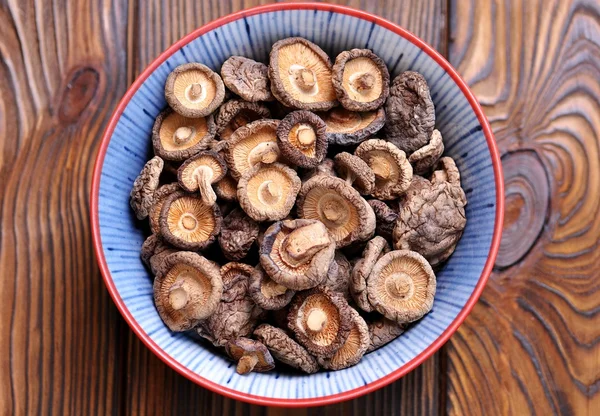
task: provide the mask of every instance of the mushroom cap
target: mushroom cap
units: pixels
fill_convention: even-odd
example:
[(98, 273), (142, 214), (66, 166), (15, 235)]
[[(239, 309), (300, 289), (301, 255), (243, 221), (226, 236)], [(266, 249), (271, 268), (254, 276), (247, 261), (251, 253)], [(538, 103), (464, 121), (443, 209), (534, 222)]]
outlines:
[(373, 268), (367, 280), (367, 289), (369, 302), (376, 310), (387, 318), (399, 323), (405, 323), (412, 322), (421, 318), (432, 309), (436, 287), (436, 277), (431, 267), (425, 258), (416, 252), (408, 250), (395, 250), (386, 254), (379, 259)]
[(292, 302), (288, 316), (288, 326), (294, 333), (297, 341), (316, 357), (332, 357), (336, 351), (342, 347), (349, 335), (354, 322), (351, 312), (351, 308), (341, 294), (333, 292), (325, 287), (320, 286), (310, 290), (301, 292), (296, 295)]
[(352, 323), (350, 332), (344, 344), (337, 350), (333, 356), (329, 357), (318, 357), (317, 360), (321, 367), (331, 370), (338, 370), (350, 367), (358, 363), (366, 352), (371, 342), (368, 325), (355, 309), (348, 307), (348, 311), (351, 317)]
[(223, 284), (219, 269), (213, 263), (196, 253), (190, 252), (177, 252), (164, 257), (163, 265), (158, 271), (154, 284), (154, 297), (157, 310), (163, 321), (172, 331), (184, 331), (192, 328), (201, 320), (206, 319), (216, 311), (223, 289)]
[(285, 165), (280, 163), (266, 164), (261, 163), (246, 171), (238, 183), (237, 195), (241, 207), (254, 221), (274, 221), (283, 219), (289, 214), (294, 205), (296, 198), (301, 186), (301, 182), (296, 172)]
[(229, 143), (226, 154), (227, 163), (231, 174), (234, 178), (239, 180), (243, 174), (257, 164), (262, 162), (267, 163), (272, 163), (278, 161), (280, 151), (278, 146), (276, 133), (280, 120), (262, 119), (250, 123), (235, 130), (227, 141)]
[(359, 307), (366, 312), (372, 312), (374, 309), (369, 300), (367, 292), (367, 281), (372, 270), (378, 259), (391, 249), (386, 240), (380, 236), (376, 236), (368, 242), (363, 252), (362, 258), (357, 261), (352, 270), (350, 283), (349, 287), (351, 296)]
[(308, 40), (298, 37), (292, 37), (275, 42), (271, 50), (268, 74), (271, 82), (271, 92), (280, 102), (289, 107), (317, 111), (327, 110), (338, 104), (331, 81), (332, 69), (330, 60), (326, 53), (318, 46)]
[(383, 105), (388, 96), (390, 78), (386, 63), (369, 49), (353, 49), (349, 51), (342, 51), (336, 58), (333, 69), (332, 83), (337, 97), (343, 107), (352, 111), (368, 111), (375, 110)]
[(199, 152), (208, 148), (209, 144), (216, 134), (216, 127), (213, 116), (210, 114), (205, 117), (189, 118), (181, 115), (175, 112), (172, 109), (168, 108), (158, 115), (153, 126), (152, 133), (152, 143), (155, 154), (169, 161), (182, 161), (191, 157)]
[(141, 247), (140, 256), (142, 260), (150, 269), (153, 275), (156, 275), (163, 266), (165, 257), (177, 251), (177, 250), (167, 244), (157, 234), (151, 234), (144, 242)]
[(326, 132), (329, 144), (335, 144), (344, 146), (358, 144), (379, 131), (384, 125), (386, 121), (386, 115), (382, 107), (375, 111), (363, 112), (351, 112), (341, 107), (337, 107), (327, 112), (318, 114), (326, 124)]
[(245, 257), (252, 246), (258, 235), (259, 227), (257, 223), (245, 214), (243, 210), (236, 208), (224, 217), (221, 228), (221, 232), (218, 238), (219, 244), (224, 255), (228, 260), (237, 261)]
[(269, 350), (274, 358), (278, 361), (309, 374), (315, 373), (320, 369), (316, 359), (303, 347), (286, 334), (284, 330), (268, 324), (261, 324), (255, 329), (254, 333), (255, 337), (265, 345)]
[(301, 110), (289, 113), (280, 123), (277, 130), (277, 134), (279, 141), (279, 148), (284, 157), (292, 164), (305, 168), (311, 168), (315, 167), (322, 162), (326, 155), (328, 144), (326, 134), (326, 124), (316, 115), (308, 111)]
[(281, 285), (273, 280), (264, 272), (260, 266), (257, 266), (249, 278), (249, 293), (255, 303), (265, 310), (278, 310), (283, 308), (290, 303), (295, 293), (295, 291)]
[(430, 90), (424, 77), (419, 73), (412, 71), (404, 71), (391, 82), (390, 93), (385, 105), (385, 109), (387, 120), (383, 133), (384, 138), (408, 154), (410, 154), (428, 143), (435, 126), (435, 109), (430, 94)]
[(297, 199), (298, 218), (313, 219), (318, 220), (324, 223), (336, 242), (336, 247), (340, 248), (348, 245), (354, 241), (367, 239), (375, 230), (375, 217), (372, 209), (359, 193), (342, 179), (335, 177), (320, 175), (311, 178), (303, 184)]
[(187, 250), (200, 250), (206, 247), (213, 242), (220, 231), (222, 219), (218, 205), (208, 206), (198, 197), (186, 193), (182, 191), (171, 193), (164, 201), (160, 216), (160, 229), (162, 237), (171, 244), (176, 247)]
[[(240, 374), (245, 374), (252, 371), (257, 372), (266, 372), (271, 370), (275, 367), (275, 363), (267, 347), (258, 341), (243, 337), (241, 337), (229, 341), (225, 346), (227, 354), (234, 360), (238, 362), (238, 365), (236, 371)], [(248, 360), (248, 363), (247, 363), (244, 357), (256, 357), (256, 360)], [(252, 365), (248, 364), (253, 363)]]
[(428, 143), (424, 146), (418, 149), (411, 154), (408, 159), (413, 167), (413, 173), (421, 175), (427, 173), (436, 163), (444, 151), (444, 146), (441, 134), (438, 129), (434, 130)]
[(362, 159), (368, 164), (375, 174), (375, 185), (372, 194), (376, 198), (384, 200), (389, 200), (394, 199), (400, 195), (408, 189), (413, 176), (412, 167), (408, 161), (404, 152), (391, 143), (378, 139), (370, 139), (360, 144), (355, 151), (355, 155)]
[(227, 174), (227, 167), (225, 162), (215, 151), (203, 151), (183, 162), (178, 171), (178, 180), (181, 187), (188, 192), (195, 192), (201, 189), (198, 179), (198, 176), (201, 172), (212, 184), (221, 180)]
[(226, 201), (237, 201), (237, 182), (231, 175), (227, 174), (219, 181), (214, 184), (214, 190), (217, 196), (222, 199)]
[(223, 63), (221, 70), (221, 76), (226, 87), (245, 100), (250, 102), (265, 101), (271, 101), (275, 99), (271, 93), (269, 82), (267, 65), (242, 56), (232, 56)]
[[(460, 173), (456, 164), (454, 160), (450, 157), (444, 157), (439, 160), (431, 177), (431, 183), (434, 184), (446, 182), (457, 187), (461, 187), (460, 177)], [(466, 197), (463, 202), (466, 204)]]
[(216, 128), (217, 133), (222, 140), (228, 140), (232, 133), (239, 128), (259, 119), (270, 118), (271, 112), (265, 105), (237, 99), (232, 99), (221, 105), (215, 118)]
[(160, 175), (164, 166), (164, 162), (160, 157), (155, 156), (146, 163), (138, 176), (135, 180), (130, 195), (130, 205), (136, 215), (137, 219), (141, 220), (147, 217), (150, 209), (154, 201), (154, 195), (157, 188), (158, 188)]
[(160, 213), (164, 202), (167, 197), (174, 192), (182, 190), (177, 182), (166, 184), (161, 186), (155, 191), (154, 196), (154, 200), (152, 205), (149, 211), (148, 215), (150, 226), (152, 233), (159, 234), (160, 232)]
[(328, 273), (323, 285), (335, 292), (341, 293), (346, 299), (349, 299), (349, 289), (352, 266), (344, 254), (340, 251), (336, 249), (334, 259), (331, 263)]
[(307, 169), (302, 177), (302, 183), (307, 181), (314, 176), (321, 175), (336, 177), (336, 173), (334, 169), (334, 163), (333, 159), (325, 158), (321, 163), (314, 168)]
[(405, 324), (399, 324), (396, 322), (380, 316), (379, 318), (367, 323), (370, 337), (370, 344), (367, 353), (375, 350), (385, 345), (400, 336), (405, 331)]
[(217, 109), (223, 102), (225, 95), (225, 88), (222, 80), (220, 76), (205, 65), (198, 63), (187, 63), (177, 67), (171, 72), (167, 78), (165, 86), (165, 97), (168, 104), (177, 113), (189, 118), (197, 118), (207, 116)]
[(376, 234), (384, 238), (389, 241), (392, 241), (393, 232), (398, 216), (398, 212), (389, 206), (385, 202), (375, 199), (367, 201), (374, 211), (376, 218)]
[(294, 290), (303, 290), (315, 287), (324, 280), (335, 253), (335, 243), (326, 228), (321, 222), (314, 220), (287, 220), (274, 223), (266, 231), (259, 251), (260, 255), (260, 262), (264, 270), (272, 280), (281, 285)]
[(362, 194), (369, 194), (373, 192), (375, 181), (375, 177), (374, 173), (367, 163), (358, 157), (346, 152), (342, 152), (337, 154), (334, 158), (335, 166), (339, 176), (351, 184)]

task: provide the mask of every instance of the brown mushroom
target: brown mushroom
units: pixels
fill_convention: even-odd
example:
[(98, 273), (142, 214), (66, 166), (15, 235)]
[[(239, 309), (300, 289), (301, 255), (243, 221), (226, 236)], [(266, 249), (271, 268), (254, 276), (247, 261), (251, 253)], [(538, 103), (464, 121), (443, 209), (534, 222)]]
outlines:
[(438, 130), (434, 130), (429, 141), (426, 145), (418, 149), (411, 154), (408, 159), (412, 166), (415, 174), (421, 175), (427, 173), (436, 163), (444, 151), (444, 147), (441, 134)]
[(405, 71), (396, 77), (392, 82), (390, 89), (390, 94), (385, 105), (385, 109), (387, 120), (383, 133), (384, 138), (408, 154), (410, 154), (428, 143), (435, 126), (435, 109), (430, 94), (429, 88), (425, 79), (421, 74), (411, 71)]
[(221, 76), (226, 87), (245, 100), (250, 102), (265, 101), (271, 101), (275, 99), (271, 93), (269, 84), (268, 71), (268, 67), (264, 64), (242, 56), (232, 56), (223, 63), (221, 70)]
[(379, 131), (384, 125), (386, 121), (386, 115), (382, 107), (376, 111), (364, 112), (352, 112), (340, 107), (332, 109), (328, 112), (318, 114), (326, 124), (326, 132), (329, 144), (335, 144), (344, 146), (358, 144)]
[(261, 265), (270, 278), (281, 285), (294, 290), (305, 290), (316, 286), (324, 280), (335, 253), (335, 243), (326, 228), (321, 222), (314, 220), (287, 220), (274, 223), (265, 233), (259, 252)]
[(254, 333), (255, 337), (267, 347), (275, 359), (291, 367), (302, 371), (309, 374), (315, 373), (319, 370), (319, 366), (316, 360), (308, 351), (286, 334), (284, 330), (267, 324), (261, 324), (255, 329)]
[(292, 108), (323, 111), (332, 108), (337, 102), (331, 81), (331, 61), (325, 52), (315, 44), (303, 38), (294, 37), (281, 40), (274, 44), (270, 53), (270, 60), (268, 73), (271, 83), (271, 90), (274, 96), (285, 105)]
[(334, 161), (329, 158), (325, 158), (319, 165), (311, 169), (307, 169), (302, 177), (302, 183), (307, 181), (314, 176), (321, 175), (331, 176), (336, 177), (336, 173), (334, 169)]
[(178, 170), (178, 180), (181, 187), (188, 192), (194, 192), (199, 191), (202, 201), (208, 206), (215, 205), (217, 197), (211, 185), (220, 180), (225, 176), (227, 169), (225, 162), (216, 152), (210, 151), (204, 151), (185, 161)]
[(228, 201), (237, 201), (237, 181), (231, 177), (231, 175), (227, 174), (219, 181), (214, 184), (214, 191), (219, 198)]
[(389, 93), (389, 72), (384, 61), (368, 49), (354, 49), (340, 53), (337, 57), (333, 69), (332, 83), (338, 99), (343, 107), (352, 111), (368, 111), (375, 110), (383, 105)]
[(249, 293), (255, 303), (265, 310), (278, 310), (283, 308), (290, 303), (295, 293), (296, 292), (276, 282), (269, 277), (259, 265), (249, 277)]
[[(456, 165), (454, 160), (450, 157), (444, 157), (439, 160), (431, 177), (431, 183), (436, 184), (446, 182), (452, 185), (460, 187), (461, 186), (460, 177), (460, 173)], [(465, 201), (466, 204), (466, 198)]]
[(326, 155), (328, 144), (326, 134), (326, 124), (316, 115), (308, 111), (294, 111), (289, 114), (281, 121), (277, 130), (279, 148), (283, 156), (292, 164), (305, 168), (311, 168), (315, 167), (322, 162)]
[(241, 207), (254, 221), (274, 221), (283, 219), (289, 214), (293, 206), (301, 186), (301, 182), (295, 171), (280, 163), (266, 164), (260, 163), (244, 173), (238, 184), (237, 195)]
[(389, 241), (392, 241), (393, 232), (398, 216), (398, 211), (388, 206), (385, 202), (375, 199), (367, 201), (374, 211), (376, 218), (376, 234), (384, 238)]
[(223, 289), (223, 284), (219, 269), (211, 262), (205, 258), (193, 252), (179, 252), (168, 255), (164, 258), (162, 267), (159, 268), (154, 284), (154, 298), (157, 310), (164, 323), (173, 331), (183, 331), (191, 329), (200, 321), (207, 318), (216, 311)]
[(425, 258), (416, 252), (408, 250), (396, 250), (383, 255), (374, 266), (367, 280), (368, 299), (374, 309), (389, 319), (401, 324), (412, 322), (421, 318), (432, 309), (436, 287), (436, 277), (431, 267)]
[(177, 250), (167, 244), (156, 234), (152, 234), (143, 243), (140, 254), (142, 260), (150, 269), (153, 275), (156, 275), (164, 263), (164, 258), (169, 255), (177, 251)]
[(316, 357), (331, 357), (342, 347), (348, 338), (354, 322), (351, 312), (351, 308), (341, 294), (333, 292), (327, 288), (320, 286), (310, 290), (301, 292), (296, 295), (292, 302), (288, 316), (288, 326), (294, 333), (297, 341)]
[(356, 190), (347, 184), (345, 180), (339, 178), (327, 176), (314, 176), (303, 184), (297, 199), (298, 218), (313, 219), (323, 222), (335, 240), (337, 249), (343, 247), (357, 240), (365, 240), (371, 237), (375, 229), (375, 216), (372, 209)]
[(265, 105), (236, 99), (232, 99), (224, 103), (219, 109), (215, 119), (216, 127), (216, 131), (221, 140), (227, 141), (233, 132), (239, 128), (259, 119), (266, 119), (270, 117), (270, 111)]
[(355, 155), (365, 161), (373, 171), (375, 175), (375, 184), (372, 195), (379, 199), (386, 200), (394, 199), (400, 195), (408, 189), (413, 176), (412, 167), (406, 158), (405, 153), (396, 147), (391, 143), (378, 139), (370, 139), (360, 144), (355, 151)]
[(186, 160), (201, 151), (207, 149), (216, 132), (216, 127), (212, 114), (206, 117), (192, 118), (188, 118), (181, 115), (168, 108), (158, 115), (153, 126), (152, 133), (152, 142), (155, 154), (167, 160), (176, 162)]
[(137, 219), (141, 220), (147, 217), (150, 209), (154, 201), (154, 196), (159, 184), (159, 178), (164, 165), (164, 161), (160, 157), (156, 156), (146, 163), (138, 176), (135, 180), (130, 195), (130, 205), (136, 215)]
[(371, 352), (385, 345), (400, 336), (405, 330), (405, 324), (399, 324), (396, 322), (380, 316), (379, 318), (367, 323), (369, 331), (370, 343), (367, 353)]
[(231, 174), (234, 178), (239, 180), (244, 173), (259, 163), (273, 163), (279, 160), (280, 156), (280, 152), (277, 141), (277, 136), (276, 132), (279, 124), (279, 120), (266, 119), (255, 121), (239, 128), (232, 134), (228, 140), (229, 145), (227, 150), (226, 157), (229, 169)]
[(228, 355), (237, 362), (236, 372), (241, 375), (253, 372), (266, 372), (272, 370), (275, 366), (273, 358), (267, 348), (261, 342), (247, 338), (241, 337), (227, 343), (225, 347)]
[(166, 184), (161, 186), (155, 191), (154, 196), (154, 200), (152, 205), (149, 210), (148, 215), (150, 226), (152, 233), (159, 234), (160, 232), (160, 213), (164, 202), (167, 197), (174, 192), (182, 190), (177, 182)]
[(168, 104), (175, 112), (189, 118), (197, 118), (207, 116), (217, 109), (223, 102), (225, 94), (225, 88), (222, 80), (220, 76), (205, 65), (198, 63), (187, 63), (177, 67), (171, 72), (167, 78), (165, 86), (165, 97)]
[(224, 217), (221, 228), (221, 232), (218, 238), (218, 242), (225, 257), (230, 260), (237, 261), (245, 257), (258, 236), (259, 228), (258, 224), (244, 213), (241, 209), (237, 208)]
[(352, 324), (348, 337), (342, 346), (337, 350), (333, 356), (329, 357), (323, 357), (319, 356), (317, 359), (321, 367), (331, 370), (339, 370), (350, 367), (358, 363), (366, 352), (371, 342), (369, 334), (369, 329), (365, 320), (361, 317), (357, 311), (352, 308), (348, 308), (348, 312), (351, 317)]
[(181, 191), (170, 194), (165, 200), (160, 215), (160, 228), (161, 234), (166, 241), (176, 247), (187, 250), (200, 250), (206, 247), (213, 242), (220, 231), (222, 219), (218, 205), (208, 206), (199, 198)]
[(328, 273), (323, 285), (335, 292), (341, 293), (346, 299), (349, 299), (349, 290), (350, 278), (352, 267), (345, 255), (340, 251), (336, 249), (334, 259), (331, 263)]
[(355, 187), (361, 194), (370, 194), (373, 192), (375, 183), (375, 175), (373, 171), (365, 161), (358, 157), (346, 152), (342, 152), (337, 154), (334, 159), (336, 169), (338, 173), (339, 177), (346, 180), (348, 184)]
[(369, 300), (367, 292), (367, 281), (372, 270), (378, 259), (390, 250), (388, 243), (382, 236), (376, 236), (368, 242), (364, 250), (362, 257), (357, 261), (352, 270), (349, 287), (351, 296), (359, 307), (366, 312), (372, 312), (374, 309)]

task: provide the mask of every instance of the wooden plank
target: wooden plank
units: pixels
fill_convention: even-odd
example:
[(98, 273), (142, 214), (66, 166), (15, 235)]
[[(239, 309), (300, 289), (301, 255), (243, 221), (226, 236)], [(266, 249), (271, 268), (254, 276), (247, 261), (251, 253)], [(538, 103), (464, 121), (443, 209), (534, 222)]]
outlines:
[(63, 415), (105, 414), (118, 413), (122, 400), (120, 345), (127, 334), (101, 279), (93, 254), (88, 211), (88, 199), (93, 164), (102, 131), (112, 110), (125, 90), (126, 80), (119, 75), (125, 70), (125, 49), (127, 8), (107, 1), (32, 1), (9, 0), (0, 2), (0, 189), (0, 267), (2, 278), (0, 295), (0, 407), (2, 414), (10, 415), (53, 413)]
[[(197, 413), (199, 409), (211, 409), (209, 414), (258, 414), (281, 415), (328, 414), (420, 414), (433, 415), (439, 413), (441, 376), (439, 370), (442, 359), (438, 354), (402, 380), (368, 396), (342, 404), (309, 410), (303, 409), (291, 410), (271, 409), (239, 403), (203, 389), (175, 373), (145, 348), (133, 334), (129, 342), (128, 366), (127, 414), (164, 414), (172, 412), (179, 414)], [(146, 2), (138, 2), (134, 12), (130, 14), (129, 28), (136, 27), (129, 35), (136, 38), (129, 41), (129, 61), (134, 63), (129, 70), (130, 81), (160, 53), (179, 38), (196, 28), (216, 18), (241, 9), (269, 2), (257, 1), (202, 2), (190, 0), (155, 0)], [(333, 3), (344, 4), (380, 15), (408, 29), (424, 39), (442, 52), (446, 52), (446, 0), (398, 0), (393, 2), (376, 1), (334, 1)]]
[(600, 224), (599, 205), (600, 173), (598, 169), (600, 118), (600, 3), (593, 1), (548, 0), (464, 1), (452, 0), (451, 5), (451, 40), (448, 55), (482, 103), (490, 120), (503, 156), (507, 189), (507, 208), (505, 229), (497, 269), (477, 306), (448, 345), (448, 394), (447, 409), (450, 414), (483, 414), (600, 415), (600, 281), (599, 260)]

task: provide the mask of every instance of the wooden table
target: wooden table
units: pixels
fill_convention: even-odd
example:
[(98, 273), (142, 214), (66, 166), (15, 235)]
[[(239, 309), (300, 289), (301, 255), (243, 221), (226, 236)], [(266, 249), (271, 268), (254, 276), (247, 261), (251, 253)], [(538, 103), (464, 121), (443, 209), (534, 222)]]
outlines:
[(454, 0), (338, 1), (385, 17), (411, 30), (443, 53), (472, 87), (488, 115), (502, 153), (507, 187), (507, 208), (505, 232), (496, 269), (477, 307), (444, 348), (416, 371), (380, 391), (352, 401), (324, 408), (286, 411), (242, 404), (208, 392), (178, 375), (148, 351), (130, 331), (107, 294), (93, 256), (88, 215), (88, 199), (92, 168), (104, 126), (121, 96), (144, 66), (177, 39), (210, 20), (264, 1), (137, 0), (0, 0), (0, 276), (0, 410), (4, 415), (53, 413), (58, 415), (125, 414), (259, 414), (282, 415), (321, 414), (476, 414), (600, 415), (600, 103), (600, 2), (592, 0)]

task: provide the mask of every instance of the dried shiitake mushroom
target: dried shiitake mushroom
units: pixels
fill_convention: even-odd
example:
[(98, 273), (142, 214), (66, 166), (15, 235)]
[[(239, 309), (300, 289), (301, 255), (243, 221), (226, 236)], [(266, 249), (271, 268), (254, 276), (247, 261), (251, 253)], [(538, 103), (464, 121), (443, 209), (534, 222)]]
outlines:
[(153, 275), (156, 275), (163, 263), (165, 257), (177, 251), (177, 250), (166, 244), (157, 234), (151, 234), (144, 242), (140, 251), (140, 255), (142, 260), (150, 269)]
[(296, 292), (276, 282), (269, 277), (259, 265), (249, 277), (249, 293), (255, 303), (265, 310), (278, 310), (283, 308), (290, 303), (295, 293)]
[(319, 366), (315, 358), (304, 348), (285, 333), (282, 329), (266, 324), (261, 324), (255, 329), (254, 334), (256, 338), (260, 341), (268, 348), (272, 355), (276, 360), (309, 374), (315, 373), (319, 370)]
[(273, 280), (281, 285), (294, 290), (305, 290), (316, 286), (324, 280), (335, 253), (335, 243), (327, 229), (321, 222), (314, 220), (303, 220), (299, 219), (276, 222), (267, 229), (260, 247), (260, 262), (264, 270)]
[(354, 308), (348, 308), (348, 312), (351, 316), (352, 324), (348, 337), (342, 346), (337, 350), (333, 356), (327, 358), (319, 356), (317, 359), (321, 367), (331, 370), (338, 370), (350, 367), (358, 363), (366, 352), (371, 342), (369, 334), (369, 330), (366, 322)]
[(413, 167), (414, 173), (421, 175), (427, 173), (436, 163), (444, 151), (444, 147), (441, 134), (438, 130), (434, 130), (429, 141), (426, 145), (418, 149), (409, 156), (408, 160)]
[(176, 252), (165, 257), (163, 263), (159, 269), (154, 284), (154, 298), (157, 310), (164, 323), (173, 331), (183, 331), (191, 329), (200, 321), (209, 317), (216, 311), (223, 289), (223, 284), (219, 269), (209, 260), (193, 252)]
[(238, 183), (238, 199), (241, 207), (254, 221), (275, 221), (285, 218), (291, 211), (301, 186), (301, 182), (295, 171), (280, 163), (265, 164), (261, 163), (247, 170)]
[(376, 234), (384, 238), (389, 241), (392, 241), (393, 229), (394, 231), (398, 216), (398, 212), (389, 206), (385, 202), (375, 199), (367, 201), (374, 211), (376, 218)]
[(349, 299), (349, 292), (350, 278), (352, 267), (345, 255), (340, 251), (336, 249), (334, 259), (331, 263), (328, 273), (323, 285), (335, 292), (341, 293), (346, 299)]
[(294, 333), (297, 341), (316, 357), (331, 357), (344, 345), (351, 331), (354, 321), (351, 312), (351, 308), (341, 294), (333, 292), (326, 288), (320, 286), (310, 290), (301, 292), (296, 295), (292, 302), (288, 316), (288, 326)]
[(222, 179), (225, 175), (227, 171), (227, 167), (224, 161), (216, 152), (210, 151), (203, 151), (184, 162), (178, 170), (178, 180), (181, 187), (188, 192), (194, 192), (199, 191), (202, 200), (207, 206), (211, 206), (216, 203), (217, 197), (212, 187), (212, 184)]
[(155, 154), (166, 160), (179, 162), (185, 160), (203, 150), (207, 149), (216, 132), (216, 128), (213, 116), (209, 114), (208, 117), (188, 118), (181, 115), (168, 108), (159, 114), (155, 121), (152, 131), (152, 141)]
[(256, 239), (259, 231), (259, 225), (253, 220), (245, 214), (243, 210), (236, 208), (224, 217), (221, 228), (221, 232), (218, 238), (218, 242), (225, 257), (230, 260), (237, 261), (245, 257)]
[(384, 61), (368, 49), (354, 49), (340, 53), (337, 57), (333, 69), (332, 83), (338, 99), (343, 107), (352, 111), (368, 111), (375, 110), (383, 105), (389, 93), (389, 73)]
[(214, 190), (218, 198), (222, 199), (226, 201), (237, 201), (237, 181), (231, 177), (231, 175), (227, 174), (219, 181), (214, 184)]
[(375, 174), (375, 183), (372, 195), (378, 199), (387, 200), (394, 199), (407, 190), (410, 185), (413, 176), (412, 167), (406, 158), (405, 153), (391, 143), (378, 139), (370, 139), (360, 144), (355, 151), (355, 155), (365, 161)]
[(319, 165), (311, 169), (307, 169), (302, 177), (302, 183), (307, 181), (314, 176), (321, 175), (336, 177), (336, 173), (334, 169), (334, 161), (329, 158), (325, 158)]
[(227, 354), (234, 360), (237, 361), (237, 365), (236, 370), (238, 374), (243, 375), (252, 372), (266, 372), (272, 370), (275, 366), (273, 358), (267, 348), (261, 342), (247, 338), (242, 337), (229, 341), (225, 346)]
[(304, 183), (298, 195), (297, 204), (298, 218), (313, 219), (323, 222), (335, 240), (338, 249), (358, 240), (365, 240), (371, 237), (375, 229), (375, 216), (372, 209), (356, 190), (347, 184), (344, 179), (321, 175), (313, 177)]
[(226, 157), (229, 169), (231, 174), (234, 178), (239, 180), (243, 174), (254, 166), (259, 163), (273, 163), (279, 160), (280, 156), (280, 151), (277, 142), (277, 136), (276, 132), (279, 124), (279, 120), (265, 119), (255, 121), (239, 128), (232, 134), (228, 140), (229, 145), (227, 150)]
[(166, 184), (161, 186), (155, 191), (154, 196), (154, 200), (152, 205), (149, 210), (148, 215), (150, 226), (151, 231), (156, 234), (160, 234), (160, 213), (164, 202), (167, 197), (174, 192), (182, 190), (177, 182)]
[(154, 196), (159, 184), (159, 178), (164, 165), (164, 161), (160, 157), (156, 156), (146, 163), (138, 176), (135, 180), (130, 195), (130, 205), (139, 220), (141, 220), (147, 217), (154, 201)]
[(261, 119), (270, 118), (270, 111), (265, 105), (236, 99), (231, 99), (223, 104), (219, 109), (215, 119), (216, 127), (216, 131), (221, 140), (228, 140), (232, 133), (239, 128), (244, 126), (254, 121)]
[(378, 259), (391, 249), (386, 240), (380, 236), (376, 236), (368, 242), (364, 250), (362, 257), (357, 261), (352, 270), (349, 288), (353, 299), (360, 308), (366, 312), (371, 312), (374, 310), (368, 298), (367, 289), (367, 281), (372, 270)]
[(400, 324), (384, 317), (380, 317), (367, 323), (369, 331), (370, 343), (367, 353), (375, 350), (385, 345), (400, 336), (405, 331), (405, 324)]
[(293, 108), (320, 111), (328, 110), (337, 104), (335, 93), (331, 82), (332, 70), (330, 59), (322, 49), (313, 43), (305, 39), (297, 37), (293, 37), (278, 41), (274, 44), (270, 53), (270, 60), (268, 73), (271, 83), (271, 90), (274, 96), (285, 105)]
[(383, 133), (384, 138), (408, 154), (410, 154), (428, 143), (435, 126), (435, 109), (430, 94), (429, 88), (425, 79), (421, 74), (411, 71), (405, 71), (396, 77), (392, 82), (390, 89), (390, 94), (385, 105), (385, 109), (387, 120)]
[[(461, 186), (460, 177), (460, 173), (456, 165), (454, 160), (450, 157), (442, 157), (439, 161), (431, 177), (431, 182), (434, 184), (446, 182), (452, 185), (460, 187)], [(466, 198), (465, 201), (466, 204)]]
[(416, 252), (408, 250), (395, 250), (386, 254), (379, 259), (373, 268), (367, 280), (367, 289), (369, 301), (375, 310), (382, 314), (387, 318), (398, 323), (405, 323), (412, 322), (421, 318), (432, 309), (436, 287), (436, 277), (431, 267), (425, 258)]
[(342, 152), (337, 154), (334, 159), (336, 169), (340, 178), (345, 179), (348, 184), (353, 186), (362, 194), (370, 194), (373, 192), (375, 184), (375, 175), (373, 171), (365, 161), (358, 157), (346, 152)]
[(222, 219), (218, 205), (208, 206), (198, 197), (188, 194), (182, 191), (178, 191), (173, 193), (166, 198), (163, 204), (160, 215), (160, 233), (165, 240), (176, 247), (187, 250), (200, 250), (206, 247), (213, 242), (220, 231)]
[(326, 155), (328, 144), (326, 134), (326, 126), (322, 119), (313, 113), (303, 110), (291, 112), (281, 121), (277, 130), (277, 135), (279, 139), (279, 148), (282, 154), (291, 164), (305, 168), (313, 168), (322, 162)]
[(275, 99), (271, 93), (269, 85), (268, 71), (268, 67), (264, 64), (242, 56), (232, 56), (223, 63), (221, 70), (221, 76), (226, 87), (245, 100), (250, 102), (265, 101), (271, 101)]
[(328, 112), (318, 114), (326, 124), (326, 132), (329, 144), (335, 144), (344, 146), (357, 144), (378, 132), (384, 125), (386, 121), (386, 115), (382, 107), (376, 111), (364, 112), (352, 112), (340, 107), (332, 109)]
[(167, 78), (165, 86), (165, 98), (170, 107), (177, 113), (189, 118), (197, 118), (207, 116), (217, 109), (223, 102), (225, 94), (225, 88), (222, 80), (219, 75), (203, 64), (197, 63), (187, 63), (177, 67), (171, 72)]

